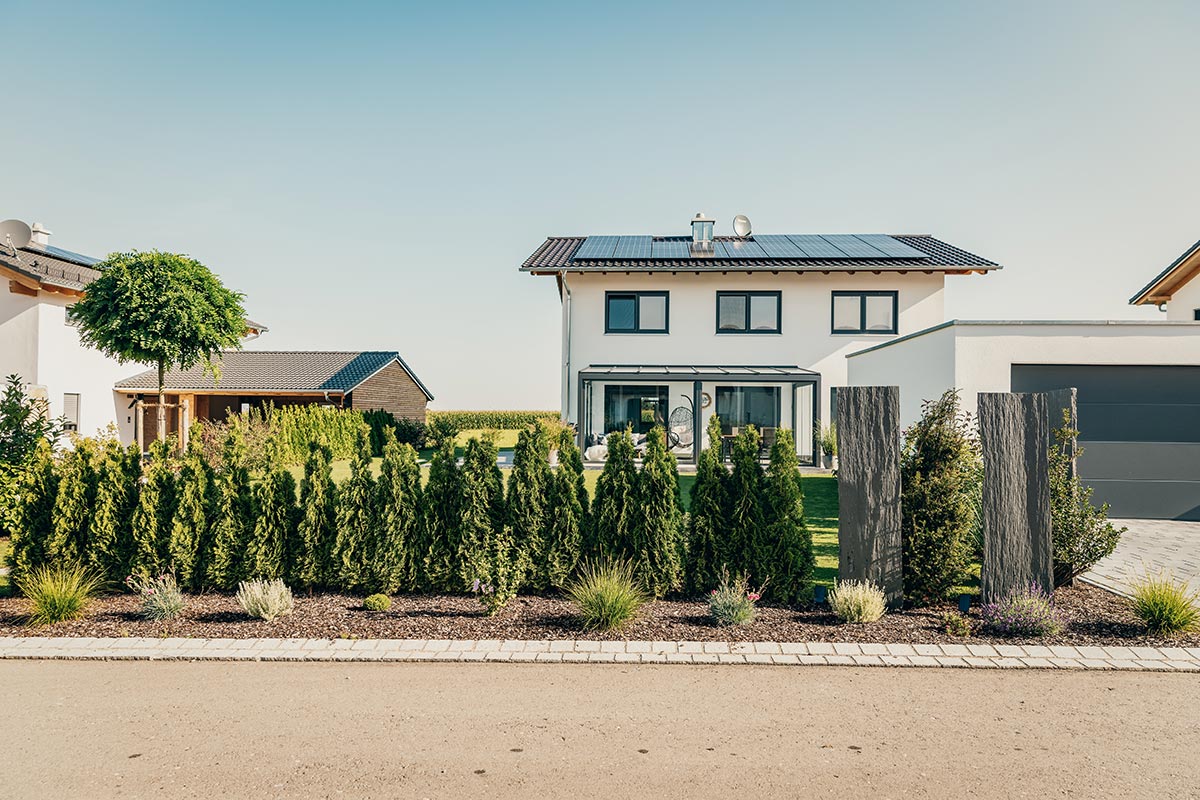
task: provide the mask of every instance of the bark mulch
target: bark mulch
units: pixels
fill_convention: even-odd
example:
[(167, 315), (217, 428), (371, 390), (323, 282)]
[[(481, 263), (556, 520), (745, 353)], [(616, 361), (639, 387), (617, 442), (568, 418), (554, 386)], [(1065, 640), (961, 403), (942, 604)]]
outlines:
[[(1081, 584), (1058, 590), (1055, 601), (1070, 621), (1061, 635), (1040, 639), (999, 638), (977, 631), (968, 639), (946, 635), (940, 622), (941, 613), (953, 605), (890, 613), (878, 622), (861, 625), (840, 624), (827, 610), (762, 606), (753, 624), (725, 629), (710, 623), (705, 602), (672, 600), (650, 603), (637, 620), (616, 634), (581, 630), (568, 601), (553, 597), (521, 596), (492, 618), (484, 615), (474, 598), (461, 596), (396, 596), (389, 612), (367, 612), (361, 608), (361, 598), (344, 595), (297, 596), (295, 614), (268, 623), (248, 618), (231, 595), (211, 594), (192, 596), (182, 617), (169, 623), (146, 622), (138, 616), (138, 600), (130, 595), (112, 595), (97, 599), (84, 619), (34, 629), (27, 624), (27, 600), (19, 598), (0, 598), (0, 636), (66, 636), (73, 637), (172, 636), (214, 638), (271, 638), (573, 639), (830, 642), (933, 643), (981, 643), (1156, 646), (1200, 646), (1200, 633), (1169, 639), (1149, 635), (1122, 598), (1095, 587)], [(971, 619), (978, 624), (978, 609), (972, 609)]]

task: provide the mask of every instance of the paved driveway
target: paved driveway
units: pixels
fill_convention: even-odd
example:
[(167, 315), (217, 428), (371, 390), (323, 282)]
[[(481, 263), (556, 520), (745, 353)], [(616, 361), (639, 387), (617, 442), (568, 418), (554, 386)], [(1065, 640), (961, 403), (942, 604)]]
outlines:
[(1193, 590), (1200, 590), (1200, 522), (1161, 520), (1113, 519), (1113, 523), (1127, 528), (1115, 552), (1082, 577), (1086, 580), (1109, 590), (1126, 594), (1131, 581), (1143, 575), (1146, 567), (1153, 569), (1170, 569), (1177, 579), (1188, 581)]

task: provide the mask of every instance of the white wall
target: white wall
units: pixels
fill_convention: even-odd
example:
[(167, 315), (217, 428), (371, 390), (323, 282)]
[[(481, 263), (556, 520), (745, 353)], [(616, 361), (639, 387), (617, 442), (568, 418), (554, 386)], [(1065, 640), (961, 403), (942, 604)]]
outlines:
[(1194, 316), (1197, 310), (1200, 310), (1200, 275), (1175, 292), (1171, 300), (1167, 303), (1165, 317), (1170, 320), (1185, 321), (1194, 321)]
[(847, 385), (856, 386), (901, 386), (900, 410), (903, 426), (919, 418), (924, 400), (939, 397), (946, 389), (955, 386), (956, 327), (951, 324), (907, 340), (854, 355), (847, 359), (848, 373)]

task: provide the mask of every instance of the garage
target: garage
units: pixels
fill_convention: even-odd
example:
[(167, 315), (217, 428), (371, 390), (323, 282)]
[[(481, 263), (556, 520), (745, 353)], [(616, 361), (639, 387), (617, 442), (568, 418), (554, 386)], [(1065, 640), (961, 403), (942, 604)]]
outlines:
[(1084, 452), (1078, 463), (1082, 481), (1095, 489), (1094, 500), (1110, 503), (1110, 516), (1130, 518), (1200, 520), (1200, 366), (1160, 365), (1113, 365), (1011, 364), (1011, 391), (1033, 392), (1072, 387), (1078, 389), (1079, 439)]

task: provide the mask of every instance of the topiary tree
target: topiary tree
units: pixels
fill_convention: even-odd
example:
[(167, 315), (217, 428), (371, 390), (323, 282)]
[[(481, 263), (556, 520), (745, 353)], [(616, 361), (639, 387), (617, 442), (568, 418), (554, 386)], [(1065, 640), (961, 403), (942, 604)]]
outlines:
[(510, 529), (506, 526), (503, 478), (497, 464), (497, 450), (492, 440), (472, 438), (467, 444), (462, 471), (461, 536), (458, 555), (460, 590), (474, 589), (490, 612), (494, 612), (505, 605), (516, 594), (520, 573), (519, 565), (520, 555), (515, 546)]
[(97, 441), (87, 438), (75, 436), (72, 447), (60, 457), (58, 464), (60, 479), (53, 515), (53, 526), (46, 547), (48, 560), (53, 563), (80, 564), (85, 554), (90, 515), (94, 504), (98, 478), (97, 467), (100, 452)]
[(376, 484), (376, 505), (378, 517), (364, 548), (368, 563), (364, 579), (366, 591), (391, 595), (403, 588), (411, 588), (411, 569), (416, 557), (414, 549), (419, 538), (422, 498), (420, 469), (415, 451), (409, 444), (399, 444), (391, 427), (382, 432), (383, 442), (380, 476)]
[(638, 515), (633, 550), (635, 571), (646, 589), (656, 597), (661, 597), (682, 587), (683, 541), (676, 458), (667, 450), (665, 431), (656, 425), (649, 433), (642, 469), (638, 476)]
[(701, 451), (695, 481), (692, 486), (684, 585), (688, 594), (697, 595), (709, 591), (720, 583), (721, 567), (729, 560), (726, 552), (728, 489), (729, 473), (723, 462), (720, 420), (715, 414), (710, 417), (707, 430), (709, 446)]
[(741, 430), (732, 443), (732, 469), (728, 484), (728, 527), (726, 551), (728, 569), (735, 575), (745, 574), (752, 583), (760, 583), (768, 578), (770, 550), (765, 546), (763, 505), (764, 475), (759, 459), (760, 435), (752, 424)]
[(571, 430), (565, 428), (558, 437), (559, 465), (553, 475), (548, 494), (548, 522), (546, 538), (546, 572), (549, 586), (562, 590), (574, 573), (581, 559), (587, 523), (587, 495), (584, 483), (582, 458)]
[(248, 453), (241, 424), (234, 424), (229, 427), (223, 450), (223, 465), (215, 476), (216, 510), (211, 536), (212, 546), (206, 557), (206, 582), (213, 587), (224, 590), (234, 590), (242, 580), (250, 578), (250, 568), (245, 555), (256, 516), (253, 491), (247, 464)]
[(452, 438), (445, 438), (432, 456), (429, 475), (424, 496), (424, 514), (422, 530), (421, 569), (414, 582), (422, 591), (463, 591), (461, 570), (459, 560), (462, 533), (461, 528), (462, 476), (458, 466)]
[(246, 566), (244, 571), (249, 578), (273, 580), (283, 578), (285, 570), (285, 546), (294, 538), (299, 519), (299, 512), (296, 500), (296, 482), (290, 470), (275, 456), (279, 448), (271, 446), (272, 456), (268, 461), (273, 465), (254, 489), (256, 517), (244, 557)]
[(212, 359), (221, 349), (239, 349), (246, 327), (242, 295), (228, 290), (208, 268), (188, 256), (156, 251), (114, 253), (96, 267), (101, 275), (87, 287), (86, 295), (71, 308), (70, 316), (79, 322), (80, 341), (123, 363), (131, 361), (157, 367), (158, 387), (157, 439), (166, 439), (165, 373), (170, 366), (186, 369), (201, 363), (217, 379), (220, 371)]
[(1096, 562), (1112, 553), (1126, 529), (1114, 526), (1107, 519), (1109, 506), (1106, 502), (1097, 508), (1092, 502), (1093, 488), (1082, 486), (1075, 469), (1075, 460), (1084, 451), (1075, 444), (1079, 432), (1072, 427), (1070, 410), (1064, 410), (1061, 428), (1054, 430), (1056, 445), (1051, 447), (1049, 454), (1049, 480), (1052, 526), (1052, 553), (1055, 587), (1071, 584), (1075, 577), (1091, 568)]
[(919, 605), (941, 599), (963, 579), (971, 554), (971, 533), (975, 525), (976, 506), (972, 497), (972, 489), (982, 456), (971, 416), (960, 411), (957, 390), (948, 390), (937, 400), (924, 403), (921, 418), (906, 432), (901, 455), (901, 492), (904, 595), (909, 603)]
[(176, 481), (178, 496), (167, 545), (168, 566), (182, 588), (199, 589), (203, 581), (205, 565), (200, 559), (201, 546), (210, 546), (209, 530), (216, 512), (216, 495), (213, 471), (205, 459), (201, 445), (202, 423), (195, 423), (189, 434), (189, 441)]
[(550, 447), (544, 424), (539, 421), (531, 428), (525, 428), (519, 432), (514, 454), (513, 469), (508, 479), (507, 516), (519, 562), (520, 583), (537, 591), (545, 591), (550, 585), (548, 556), (549, 492), (553, 477), (548, 461)]
[(131, 519), (132, 545), (129, 562), (129, 573), (133, 575), (154, 576), (163, 572), (168, 558), (167, 547), (175, 506), (175, 480), (169, 445), (165, 442), (159, 441), (151, 444), (149, 461), (144, 465), (139, 483), (138, 499)]
[(289, 582), (292, 586), (310, 591), (321, 582), (325, 573), (322, 559), (335, 535), (337, 496), (337, 490), (331, 476), (331, 454), (326, 446), (313, 442), (310, 447), (300, 488), (301, 519), (295, 529), (295, 535), (285, 549)]
[(362, 426), (358, 432), (356, 453), (351, 462), (351, 476), (340, 485), (333, 563), (331, 573), (335, 585), (345, 591), (355, 591), (361, 586), (365, 544), (376, 521), (375, 505), (376, 495), (375, 480), (371, 471), (371, 449), (369, 428)]
[(590, 541), (585, 548), (585, 557), (619, 560), (631, 560), (634, 556), (632, 548), (634, 534), (637, 523), (638, 479), (633, 442), (630, 434), (628, 430), (610, 433), (606, 440), (608, 452), (606, 463), (598, 479), (593, 509)]
[(132, 517), (138, 498), (138, 483), (141, 473), (141, 453), (136, 444), (124, 448), (113, 438), (106, 443), (97, 468), (97, 485), (93, 510), (90, 514), (85, 563), (92, 573), (111, 583), (119, 582), (129, 575), (133, 554)]
[(799, 603), (806, 599), (810, 589), (815, 564), (811, 534), (805, 525), (800, 467), (792, 432), (786, 429), (779, 429), (772, 447), (764, 485), (764, 530), (763, 543), (770, 548), (771, 556), (763, 590), (766, 597), (784, 603)]
[(47, 563), (47, 544), (53, 530), (53, 512), (55, 507), (59, 482), (51, 442), (43, 439), (36, 444), (32, 457), (24, 466), (18, 486), (18, 504), (8, 558), (11, 569), (10, 579), (15, 585), (33, 570)]

